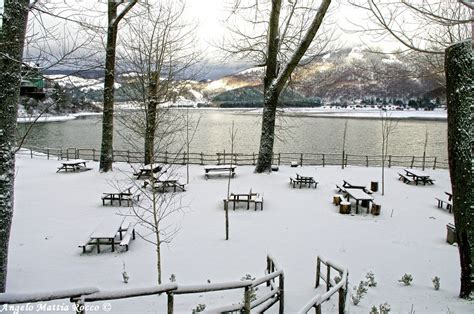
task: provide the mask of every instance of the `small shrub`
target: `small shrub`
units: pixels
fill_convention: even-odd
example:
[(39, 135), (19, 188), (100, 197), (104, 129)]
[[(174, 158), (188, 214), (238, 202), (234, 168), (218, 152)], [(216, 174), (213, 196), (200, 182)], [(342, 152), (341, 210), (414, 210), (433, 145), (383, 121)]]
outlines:
[(384, 303), (379, 305), (379, 313), (382, 314), (387, 314), (389, 313), (391, 309), (390, 305), (386, 302)]
[(176, 282), (176, 278), (175, 274), (171, 274), (169, 279), (171, 283), (172, 282)]
[(440, 278), (438, 276), (434, 276), (436, 277), (432, 278), (432, 282), (435, 290), (439, 290), (440, 288)]
[(367, 292), (366, 284), (364, 281), (360, 281), (359, 285), (358, 286), (354, 286), (353, 289), (356, 292), (350, 295), (353, 302), (354, 305), (358, 305), (359, 304), (361, 300)]
[(203, 312), (205, 310), (206, 306), (205, 304), (198, 304), (195, 309), (192, 310), (192, 314), (199, 313), (199, 312)]
[(369, 314), (380, 314), (378, 309), (375, 305), (373, 306), (372, 306), (370, 311)]
[[(259, 288), (251, 287), (250, 290), (250, 302), (252, 302), (256, 300), (257, 299), (256, 292), (256, 290)], [(255, 280), (255, 277), (253, 277), (249, 274), (247, 274), (241, 278), (241, 281), (252, 280), (252, 281)]]
[(404, 283), (403, 284), (406, 286), (411, 285), (411, 283), (413, 279), (412, 275), (410, 274), (405, 273), (400, 280), (397, 281)]
[(366, 274), (365, 278), (368, 280), (366, 282), (369, 287), (375, 287), (377, 286), (377, 282), (375, 280), (375, 276), (373, 272), (371, 271), (370, 271)]

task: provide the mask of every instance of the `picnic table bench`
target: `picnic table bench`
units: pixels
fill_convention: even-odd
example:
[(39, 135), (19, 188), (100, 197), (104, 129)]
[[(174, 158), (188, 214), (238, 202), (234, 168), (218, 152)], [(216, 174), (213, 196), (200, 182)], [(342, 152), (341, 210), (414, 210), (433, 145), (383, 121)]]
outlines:
[(86, 167), (86, 161), (81, 159), (74, 159), (76, 160), (62, 161), (61, 163), (62, 165), (58, 168), (56, 172), (64, 171), (67, 172), (71, 171), (72, 172), (89, 170), (91, 169)]
[(452, 211), (452, 205), (453, 207), (452, 200), (452, 194), (448, 192), (445, 192), (446, 196), (445, 198), (439, 198), (435, 197), (438, 203), (437, 206), (439, 208), (443, 208), (443, 205), (446, 204), (446, 208), (449, 212), (450, 214)]
[(174, 179), (167, 179), (163, 180), (159, 179), (152, 180), (154, 181), (146, 180), (145, 179), (143, 188), (144, 187), (150, 186), (155, 190), (162, 193), (168, 192), (171, 188), (174, 192), (181, 191), (186, 191), (185, 188), (185, 184), (179, 183), (178, 180)]
[(237, 166), (233, 165), (211, 165), (207, 166), (204, 166), (205, 174), (205, 178), (207, 179), (209, 178), (209, 174), (212, 172), (223, 174), (231, 174), (229, 175), (233, 178), (235, 175), (235, 170)]
[(247, 204), (247, 209), (248, 211), (250, 207), (250, 203), (254, 203), (254, 209), (256, 212), (257, 208), (258, 203), (260, 205), (260, 209), (263, 210), (263, 197), (264, 196), (259, 193), (254, 193), (251, 191), (248, 193), (231, 193), (228, 199), (224, 199), (224, 210), (226, 205), (231, 202), (233, 203), (233, 210), (235, 210), (236, 204), (236, 203), (243, 202)]
[(109, 205), (113, 206), (114, 202), (118, 202), (119, 206), (125, 205), (130, 207), (134, 202), (138, 202), (141, 194), (137, 192), (133, 193), (132, 192), (132, 187), (129, 188), (123, 191), (117, 192), (111, 192), (103, 193), (103, 196), (101, 197), (102, 201), (102, 205), (105, 206), (107, 201), (111, 201), (109, 203)]
[(403, 175), (399, 173), (399, 180), (401, 180), (405, 183), (409, 184), (410, 183), (415, 183), (415, 185), (418, 185), (419, 183), (423, 183), (423, 185), (429, 184), (433, 185), (435, 180), (433, 179), (427, 174), (426, 173), (411, 169), (404, 169), (406, 175)]
[(130, 239), (135, 239), (135, 223), (131, 222), (125, 223), (125, 218), (116, 216), (112, 218), (106, 219), (101, 222), (89, 236), (85, 243), (79, 246), (85, 254), (88, 246), (97, 247), (97, 253), (100, 253), (100, 246), (103, 245), (111, 246), (111, 251), (115, 252), (115, 245), (118, 244), (122, 247), (125, 247), (125, 250), (128, 251)]
[(310, 188), (313, 184), (316, 189), (318, 182), (314, 180), (314, 177), (310, 176), (302, 176), (297, 173), (296, 176), (296, 178), (290, 177), (290, 186), (291, 184), (294, 189), (297, 186), (295, 185), (299, 185), (299, 188), (302, 188), (302, 186), (307, 186)]
[(144, 178), (149, 178), (155, 173), (156, 173), (160, 172), (163, 168), (163, 166), (158, 164), (152, 164), (154, 165), (148, 164), (139, 169), (138, 172), (134, 173), (133, 175), (137, 177), (136, 179), (138, 180)]
[(369, 213), (371, 202), (372, 204), (373, 200), (372, 196), (365, 192), (364, 190), (351, 188), (351, 189), (347, 188), (346, 190), (345, 188), (347, 202), (348, 200), (349, 202), (351, 197), (352, 198), (356, 201), (356, 214), (358, 214), (358, 209), (359, 203), (360, 201), (365, 202), (367, 202), (367, 213)]
[(362, 190), (366, 193), (368, 194), (372, 194), (373, 192), (373, 191), (366, 187), (368, 186), (364, 185), (363, 185), (359, 183), (357, 184), (353, 184), (347, 181), (348, 180), (343, 180), (343, 184), (342, 187), (348, 189), (358, 189)]

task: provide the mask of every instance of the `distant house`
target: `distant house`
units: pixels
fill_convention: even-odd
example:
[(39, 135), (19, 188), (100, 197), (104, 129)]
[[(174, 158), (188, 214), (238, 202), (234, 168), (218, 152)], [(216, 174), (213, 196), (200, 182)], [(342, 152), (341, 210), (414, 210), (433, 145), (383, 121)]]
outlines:
[(20, 95), (22, 96), (29, 97), (37, 99), (41, 99), (45, 97), (44, 86), (44, 78), (40, 72), (38, 67), (34, 66), (23, 65), (21, 72), (22, 77), (21, 80)]

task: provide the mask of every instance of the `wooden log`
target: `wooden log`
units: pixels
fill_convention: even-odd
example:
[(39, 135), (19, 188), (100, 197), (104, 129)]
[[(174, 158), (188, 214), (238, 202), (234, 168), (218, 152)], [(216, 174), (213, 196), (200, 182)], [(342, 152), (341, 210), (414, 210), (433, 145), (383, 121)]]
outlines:
[(378, 187), (379, 187), (378, 181), (371, 181), (370, 189), (372, 192), (376, 192), (378, 191)]
[(350, 214), (351, 210), (351, 203), (346, 201), (342, 201), (344, 202), (340, 202), (339, 207), (340, 205), (340, 213), (343, 214)]
[(337, 194), (333, 196), (333, 204), (337, 206), (341, 203), (342, 199), (342, 195), (338, 194)]
[(372, 204), (371, 213), (373, 215), (380, 215), (381, 209), (381, 205), (379, 204), (374, 203)]

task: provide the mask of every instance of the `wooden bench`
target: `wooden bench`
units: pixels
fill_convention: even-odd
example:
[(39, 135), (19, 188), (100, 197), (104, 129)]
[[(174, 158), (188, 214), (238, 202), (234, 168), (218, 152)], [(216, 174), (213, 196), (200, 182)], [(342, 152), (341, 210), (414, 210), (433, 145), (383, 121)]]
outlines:
[(131, 239), (135, 240), (136, 237), (135, 232), (135, 225), (134, 223), (130, 223), (126, 229), (122, 229), (122, 230), (126, 230), (126, 232), (121, 241), (119, 245), (121, 246), (119, 247), (125, 247), (125, 251), (128, 251), (129, 247), (129, 244)]
[(82, 252), (85, 253), (86, 253), (86, 250), (87, 246), (92, 245), (96, 245), (96, 242), (91, 240), (89, 237), (85, 242), (84, 244), (77, 246), (81, 248), (82, 248)]
[(313, 179), (315, 178), (311, 177), (299, 176), (297, 173), (296, 178), (292, 177), (290, 177), (290, 185), (294, 188), (297, 186), (295, 185), (299, 185), (299, 188), (302, 188), (302, 186), (308, 186), (310, 189), (311, 185), (314, 185), (314, 188), (318, 188), (317, 187), (318, 182)]
[[(233, 210), (235, 210), (235, 207), (236, 203), (247, 203), (247, 209), (248, 211), (250, 207), (250, 203), (254, 203), (254, 208), (255, 212), (257, 210), (257, 206), (260, 205), (260, 210), (264, 211), (263, 210), (263, 204), (264, 202), (263, 195), (259, 193), (254, 193), (250, 192), (249, 194), (237, 194), (239, 195), (231, 194), (232, 198), (226, 199), (223, 200), (224, 204), (224, 210), (226, 205), (228, 205), (228, 203), (233, 202)], [(246, 197), (241, 199), (240, 196), (244, 197)]]
[(446, 208), (449, 212), (450, 214), (452, 211), (452, 202), (448, 199), (450, 198), (446, 199), (437, 198), (435, 197), (438, 203), (437, 206), (439, 208), (444, 208), (443, 205), (446, 204)]
[(402, 174), (398, 173), (399, 177), (400, 178), (398, 179), (404, 183), (409, 184), (415, 182), (413, 179)]
[(347, 193), (344, 187), (340, 187), (340, 186), (336, 184), (336, 189), (337, 189), (339, 193)]
[(110, 201), (109, 205), (113, 205), (114, 201), (117, 201), (119, 204), (119, 206), (122, 206), (122, 202), (128, 206), (130, 207), (134, 202), (139, 202), (141, 193), (140, 195), (138, 188), (135, 189), (135, 192), (132, 192), (132, 187), (129, 188), (124, 190), (120, 192), (108, 193), (102, 193), (105, 195), (101, 197), (103, 206), (107, 205), (106, 204), (106, 201)]
[(236, 166), (234, 165), (217, 165), (215, 166), (206, 166), (204, 167), (205, 173), (205, 178), (208, 179), (209, 177), (210, 172), (221, 174), (225, 174), (223, 175), (229, 174), (232, 178), (235, 176), (235, 172)]

